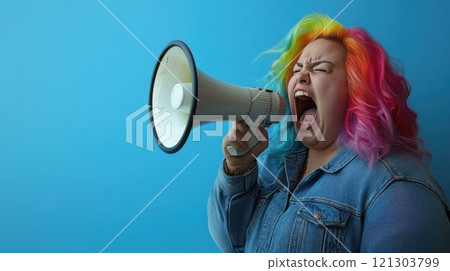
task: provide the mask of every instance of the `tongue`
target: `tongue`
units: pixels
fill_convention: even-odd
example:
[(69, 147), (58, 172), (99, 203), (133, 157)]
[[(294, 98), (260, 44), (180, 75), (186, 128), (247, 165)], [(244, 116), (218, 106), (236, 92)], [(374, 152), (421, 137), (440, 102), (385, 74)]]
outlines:
[(307, 110), (300, 116), (299, 120), (299, 124), (302, 125), (303, 121), (304, 121), (306, 116), (309, 116), (306, 119), (306, 121), (312, 121), (315, 117), (317, 110), (317, 108), (315, 107)]
[(318, 108), (314, 107), (312, 108), (311, 108), (305, 111), (302, 115), (302, 120), (305, 116), (310, 115), (312, 115), (310, 116), (315, 117), (317, 110), (317, 109)]

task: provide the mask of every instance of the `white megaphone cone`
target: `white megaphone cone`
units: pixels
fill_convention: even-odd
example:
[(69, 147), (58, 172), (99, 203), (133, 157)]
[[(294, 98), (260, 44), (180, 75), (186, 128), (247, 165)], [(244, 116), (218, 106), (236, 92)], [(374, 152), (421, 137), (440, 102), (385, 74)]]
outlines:
[[(186, 44), (181, 41), (173, 41), (167, 45), (161, 54), (155, 68), (152, 79), (149, 101), (150, 107), (150, 117), (154, 135), (160, 148), (167, 153), (174, 153), (181, 149), (188, 137), (193, 126), (193, 117), (205, 115), (218, 117), (209, 118), (208, 121), (219, 121), (228, 120), (234, 115), (236, 120), (242, 120), (245, 115), (254, 121), (260, 116), (265, 116), (260, 125), (268, 126), (276, 121), (269, 120), (271, 115), (285, 115), (286, 102), (281, 95), (273, 91), (256, 88), (242, 87), (226, 83), (209, 76), (197, 69), (191, 52)], [(250, 149), (259, 142), (257, 138), (252, 132), (248, 142)], [(248, 152), (239, 152), (229, 145), (227, 149), (231, 155), (240, 156)]]

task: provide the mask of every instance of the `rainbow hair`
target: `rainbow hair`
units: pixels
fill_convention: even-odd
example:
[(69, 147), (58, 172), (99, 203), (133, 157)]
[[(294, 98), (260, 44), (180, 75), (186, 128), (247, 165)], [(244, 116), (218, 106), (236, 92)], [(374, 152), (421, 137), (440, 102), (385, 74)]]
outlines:
[[(314, 14), (307, 16), (297, 23), (281, 41), (272, 49), (261, 54), (277, 54), (281, 56), (273, 63), (266, 79), (269, 83), (267, 87), (278, 91), (287, 99), (287, 87), (289, 79), (293, 76), (293, 67), (305, 46), (315, 39), (322, 38), (333, 40), (341, 43), (346, 48), (346, 67), (349, 96), (349, 102), (344, 126), (335, 142), (340, 146), (344, 145), (355, 152), (372, 167), (376, 161), (392, 151), (409, 153), (420, 161), (428, 163), (431, 159), (431, 154), (426, 150), (422, 148), (423, 142), (417, 135), (419, 127), (416, 121), (417, 115), (407, 106), (407, 99), (411, 91), (410, 86), (400, 70), (395, 68), (391, 63), (389, 56), (380, 45), (362, 28), (354, 27), (346, 29), (338, 22), (324, 15)], [(273, 127), (271, 134), (271, 140), (267, 155), (282, 162), (282, 156), (290, 152), (302, 143), (295, 141), (294, 124), (285, 118), (279, 125)], [(287, 127), (287, 136), (282, 134), (280, 139), (280, 127)], [(286, 114), (291, 115), (288, 107)]]

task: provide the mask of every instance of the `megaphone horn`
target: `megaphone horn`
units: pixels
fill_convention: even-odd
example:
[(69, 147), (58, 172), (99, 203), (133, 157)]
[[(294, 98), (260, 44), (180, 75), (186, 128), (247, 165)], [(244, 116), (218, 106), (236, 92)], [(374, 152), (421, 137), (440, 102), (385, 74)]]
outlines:
[[(183, 147), (193, 127), (193, 120), (195, 116), (206, 115), (215, 115), (219, 117), (209, 121), (221, 121), (230, 119), (230, 116), (236, 116), (236, 120), (240, 120), (244, 116), (249, 116), (253, 121), (261, 115), (266, 117), (261, 123), (267, 126), (276, 121), (269, 120), (270, 115), (284, 115), (286, 107), (285, 101), (279, 93), (258, 88), (252, 88), (233, 85), (216, 79), (204, 73), (196, 68), (195, 61), (189, 48), (184, 42), (177, 40), (169, 43), (163, 50), (155, 67), (151, 83), (149, 99), (150, 111), (150, 120), (153, 128), (153, 132), (160, 148), (167, 153), (175, 153)], [(252, 132), (249, 143), (249, 150), (258, 143), (257, 137)], [(231, 155), (240, 156), (248, 152), (239, 152), (229, 145), (227, 149)], [(165, 112), (166, 117), (156, 117), (157, 113)]]

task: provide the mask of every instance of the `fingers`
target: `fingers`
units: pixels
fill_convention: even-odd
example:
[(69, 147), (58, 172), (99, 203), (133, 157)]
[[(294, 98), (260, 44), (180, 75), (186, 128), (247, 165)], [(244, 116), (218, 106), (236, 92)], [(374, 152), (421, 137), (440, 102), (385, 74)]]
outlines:
[(249, 127), (242, 122), (244, 121), (239, 121), (234, 123), (232, 128), (225, 138), (224, 146), (225, 145), (227, 145), (231, 146), (240, 152), (247, 150), (249, 148), (248, 143), (246, 139), (246, 135), (249, 130)]
[[(230, 146), (234, 148), (238, 151), (241, 152), (245, 151), (249, 149), (249, 145), (247, 141), (250, 139), (250, 133), (252, 137), (256, 136), (254, 134), (249, 132), (250, 128), (246, 125), (244, 121), (239, 121), (234, 123), (232, 128), (223, 141), (223, 145), (224, 153), (227, 156), (226, 146)], [(258, 127), (259, 132), (259, 136), (256, 138), (260, 141), (255, 145), (250, 147), (252, 148), (251, 153), (257, 156), (262, 152), (268, 147), (268, 133), (264, 127)], [(261, 135), (263, 136), (261, 139)]]
[(261, 132), (265, 139), (260, 141), (252, 148), (251, 153), (252, 154), (256, 157), (257, 157), (266, 149), (267, 149), (269, 143), (268, 140), (268, 133), (264, 127), (258, 127), (259, 131)]
[(224, 137), (223, 142), (223, 151), (226, 158), (228, 169), (232, 172), (246, 172), (251, 166), (254, 162), (256, 157), (257, 157), (267, 148), (268, 144), (268, 133), (264, 127), (259, 127), (259, 132), (264, 136), (265, 140), (260, 141), (246, 154), (242, 156), (233, 156), (227, 151), (227, 146), (231, 146), (240, 152), (246, 151), (249, 147), (248, 143), (246, 141), (248, 136), (246, 135), (249, 131), (249, 127), (242, 121), (237, 121), (239, 122), (234, 123), (232, 128), (228, 134)]

